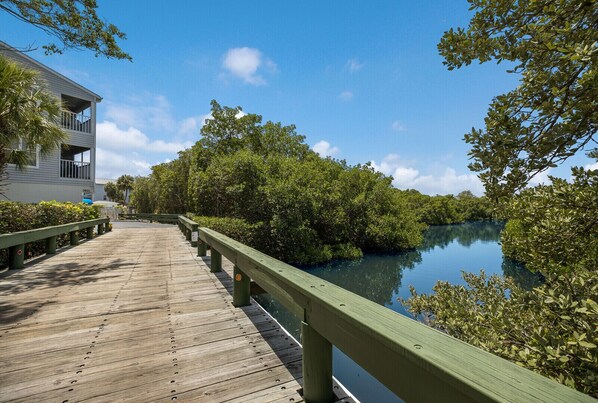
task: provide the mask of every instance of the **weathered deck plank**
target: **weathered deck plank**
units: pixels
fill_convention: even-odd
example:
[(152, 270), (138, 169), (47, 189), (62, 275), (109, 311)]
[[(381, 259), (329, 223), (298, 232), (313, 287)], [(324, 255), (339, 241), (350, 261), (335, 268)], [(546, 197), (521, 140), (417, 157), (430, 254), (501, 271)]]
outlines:
[(91, 241), (28, 265), (24, 270), (3, 274), (0, 279), (0, 401), (175, 401), (199, 400), (204, 401), (301, 401), (301, 350), (258, 305), (237, 309), (232, 306), (230, 277), (210, 273), (206, 262), (209, 258), (199, 258), (174, 226), (142, 228), (118, 229)]

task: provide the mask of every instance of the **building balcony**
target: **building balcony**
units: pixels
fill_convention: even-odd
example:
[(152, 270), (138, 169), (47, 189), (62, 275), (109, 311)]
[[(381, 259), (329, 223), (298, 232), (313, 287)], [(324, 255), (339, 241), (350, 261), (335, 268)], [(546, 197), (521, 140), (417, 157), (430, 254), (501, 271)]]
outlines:
[(60, 159), (60, 178), (78, 179), (89, 180), (91, 179), (91, 162), (83, 162), (70, 160), (66, 160)]
[(92, 133), (92, 121), (91, 117), (81, 112), (77, 113), (66, 110), (62, 110), (61, 126), (67, 129), (79, 132), (88, 133)]

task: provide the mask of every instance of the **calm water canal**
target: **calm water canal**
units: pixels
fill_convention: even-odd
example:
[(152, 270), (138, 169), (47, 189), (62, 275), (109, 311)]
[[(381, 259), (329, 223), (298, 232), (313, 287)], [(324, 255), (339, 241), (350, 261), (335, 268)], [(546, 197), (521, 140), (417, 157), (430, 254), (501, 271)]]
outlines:
[[(423, 245), (416, 250), (398, 254), (369, 254), (357, 261), (340, 261), (306, 269), (308, 272), (404, 315), (411, 316), (397, 298), (409, 298), (409, 285), (414, 286), (419, 293), (430, 293), (437, 280), (444, 280), (454, 284), (464, 284), (461, 275), (461, 270), (478, 273), (481, 268), (488, 274), (503, 274), (513, 277), (521, 286), (530, 287), (539, 283), (539, 279), (535, 276), (503, 256), (498, 241), (503, 225), (499, 223), (488, 222), (432, 227), (426, 231)], [(334, 351), (333, 368), (334, 374), (361, 402), (400, 402), (397, 397), (335, 347)], [(283, 307), (266, 294), (255, 299), (292, 334), (299, 340), (299, 321)]]

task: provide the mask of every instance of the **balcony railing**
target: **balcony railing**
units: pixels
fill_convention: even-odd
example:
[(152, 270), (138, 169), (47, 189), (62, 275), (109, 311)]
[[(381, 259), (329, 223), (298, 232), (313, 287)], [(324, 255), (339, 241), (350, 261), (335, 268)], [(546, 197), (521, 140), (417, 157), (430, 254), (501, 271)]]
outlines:
[(64, 160), (60, 159), (60, 178), (82, 179), (89, 180), (91, 179), (91, 162), (84, 162), (68, 160)]
[(62, 110), (62, 116), (61, 123), (62, 127), (71, 130), (80, 132), (91, 133), (91, 117), (86, 115), (82, 113), (76, 113), (66, 110)]

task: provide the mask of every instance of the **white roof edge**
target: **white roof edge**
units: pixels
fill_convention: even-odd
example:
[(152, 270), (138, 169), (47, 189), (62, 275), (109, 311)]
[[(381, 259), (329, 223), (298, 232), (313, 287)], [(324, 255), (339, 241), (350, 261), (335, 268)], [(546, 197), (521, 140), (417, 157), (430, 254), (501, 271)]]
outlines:
[(34, 64), (50, 73), (55, 75), (62, 79), (63, 79), (96, 98), (96, 102), (101, 103), (102, 97), (90, 90), (79, 84), (71, 79), (56, 71), (22, 52), (8, 44), (0, 40), (0, 46), (12, 51), (18, 53)]
[(115, 179), (99, 178), (95, 178), (95, 183), (98, 184), (105, 184), (109, 182), (116, 182), (116, 180)]

